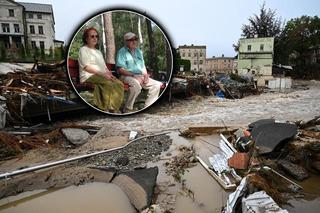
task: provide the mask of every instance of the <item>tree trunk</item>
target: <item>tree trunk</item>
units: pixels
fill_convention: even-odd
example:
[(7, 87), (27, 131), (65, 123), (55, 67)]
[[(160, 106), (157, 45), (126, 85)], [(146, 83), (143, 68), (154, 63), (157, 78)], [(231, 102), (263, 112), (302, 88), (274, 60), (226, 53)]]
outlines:
[(166, 60), (166, 80), (168, 80), (170, 76), (172, 71), (171, 69), (173, 65), (172, 66), (171, 50), (167, 41), (165, 37), (163, 35), (163, 39), (165, 44)]
[(149, 51), (150, 66), (153, 71), (153, 74), (154, 78), (158, 79), (158, 72), (157, 59), (155, 49), (153, 34), (151, 23), (152, 22), (148, 19), (146, 19), (147, 29), (149, 43), (150, 53)]
[(115, 63), (115, 42), (113, 26), (112, 21), (112, 12), (108, 12), (103, 14), (104, 23), (104, 27), (106, 42), (106, 63), (116, 64)]

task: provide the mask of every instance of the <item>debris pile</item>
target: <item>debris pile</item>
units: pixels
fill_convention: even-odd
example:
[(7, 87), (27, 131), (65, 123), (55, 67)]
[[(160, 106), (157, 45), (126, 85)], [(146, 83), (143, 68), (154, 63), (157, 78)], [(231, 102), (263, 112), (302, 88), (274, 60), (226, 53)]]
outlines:
[(193, 146), (189, 147), (184, 146), (180, 146), (179, 149), (179, 154), (171, 159), (170, 162), (167, 162), (164, 164), (166, 168), (166, 174), (173, 176), (175, 180), (179, 182), (183, 182), (182, 178), (187, 168), (190, 168), (196, 165), (197, 159), (195, 150)]
[[(319, 116), (307, 122), (285, 123), (278, 122), (273, 119), (265, 119), (259, 120), (248, 125), (246, 129), (233, 132), (232, 137), (225, 138), (222, 133), (219, 145), (220, 152), (214, 153), (209, 159), (211, 166), (206, 165), (203, 159), (198, 157), (199, 161), (214, 178), (226, 189), (235, 188), (236, 184), (241, 182), (235, 192), (230, 195), (226, 206), (223, 212), (231, 212), (242, 209), (240, 212), (251, 212), (253, 209), (256, 212), (264, 212), (257, 207), (259, 203), (264, 210), (279, 212), (287, 212), (287, 210), (282, 209), (279, 205), (287, 204), (288, 200), (294, 197), (299, 196), (303, 197), (303, 188), (293, 180), (302, 181), (313, 175), (319, 175), (320, 169), (320, 146), (319, 142), (320, 136), (320, 116)], [(233, 179), (228, 173), (235, 175)], [(190, 136), (190, 131), (184, 135)], [(234, 173), (230, 173), (233, 169)]]
[(244, 81), (242, 82), (234, 80), (233, 80), (230, 78), (223, 78), (219, 80), (221, 81), (213, 81), (216, 86), (214, 87), (219, 89), (215, 92), (217, 93), (221, 92), (225, 95), (223, 96), (230, 99), (240, 99), (246, 96), (259, 94), (259, 92), (253, 83), (248, 82)]
[[(60, 147), (71, 148), (77, 146), (81, 144), (74, 140), (74, 137), (77, 137), (83, 143), (89, 140), (89, 135), (88, 131), (97, 130), (97, 127), (83, 125), (69, 124), (65, 124), (58, 127), (52, 128), (43, 128), (42, 130), (40, 126), (36, 128), (30, 128), (18, 129), (21, 131), (16, 131), (12, 129), (5, 132), (5, 131), (0, 132), (0, 159), (3, 160), (7, 159), (21, 156), (25, 152), (32, 149), (43, 147)], [(73, 139), (72, 141), (69, 136), (64, 133), (69, 130), (72, 129), (77, 132), (81, 131), (86, 133), (86, 139), (82, 138), (78, 135), (73, 135)]]
[(7, 73), (6, 75), (0, 75), (1, 88), (0, 89), (0, 94), (5, 100), (6, 108), (10, 114), (13, 121), (23, 121), (24, 113), (25, 109), (29, 104), (33, 104), (38, 107), (42, 106), (46, 106), (47, 103), (62, 100), (66, 100), (70, 99), (70, 86), (67, 80), (66, 73), (62, 70), (48, 73), (41, 73), (30, 71), (29, 72), (25, 71), (23, 72), (19, 71), (11, 73)]

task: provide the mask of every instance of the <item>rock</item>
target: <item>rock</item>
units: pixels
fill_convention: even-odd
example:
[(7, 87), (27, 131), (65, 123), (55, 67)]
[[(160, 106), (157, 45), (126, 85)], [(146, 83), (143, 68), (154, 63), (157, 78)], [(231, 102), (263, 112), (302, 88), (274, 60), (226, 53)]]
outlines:
[(294, 164), (288, 161), (283, 160), (279, 160), (281, 161), (278, 161), (278, 164), (281, 169), (296, 179), (300, 181), (301, 181), (309, 177), (307, 170), (300, 166), (296, 164)]
[(152, 168), (130, 171), (122, 172), (111, 181), (120, 187), (127, 195), (130, 201), (133, 205), (139, 212), (151, 205), (152, 200), (154, 192), (154, 188), (156, 184), (156, 181), (158, 173), (158, 167), (152, 167)]
[(90, 137), (89, 133), (86, 131), (82, 129), (76, 128), (63, 128), (61, 130), (63, 134), (69, 142), (73, 144), (78, 146), (83, 144), (87, 142)]

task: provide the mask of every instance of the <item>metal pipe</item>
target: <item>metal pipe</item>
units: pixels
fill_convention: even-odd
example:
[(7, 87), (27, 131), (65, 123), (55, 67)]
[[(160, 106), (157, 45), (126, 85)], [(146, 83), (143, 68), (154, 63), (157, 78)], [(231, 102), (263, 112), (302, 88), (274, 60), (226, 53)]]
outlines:
[(101, 154), (102, 154), (114, 151), (125, 148), (127, 146), (133, 142), (145, 138), (152, 137), (166, 134), (171, 132), (163, 132), (165, 133), (160, 133), (151, 135), (143, 136), (139, 138), (137, 138), (124, 145), (119, 147), (106, 150), (104, 150), (92, 153), (79, 156), (66, 159), (52, 162), (35, 166), (27, 168), (22, 169), (20, 170), (16, 170), (11, 172), (7, 172), (2, 174), (0, 174), (0, 180), (2, 179), (6, 179), (9, 177), (10, 177), (26, 173), (38, 170), (55, 166), (62, 164), (71, 162), (82, 159), (87, 158)]

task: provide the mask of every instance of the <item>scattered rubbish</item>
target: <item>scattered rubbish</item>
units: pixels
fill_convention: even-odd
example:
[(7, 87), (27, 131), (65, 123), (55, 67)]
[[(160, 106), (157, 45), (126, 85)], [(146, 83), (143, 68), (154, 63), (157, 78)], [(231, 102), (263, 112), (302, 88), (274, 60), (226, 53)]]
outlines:
[(138, 133), (139, 132), (134, 131), (130, 131), (129, 138), (129, 140), (131, 140), (135, 139)]
[(269, 195), (267, 195), (265, 191), (260, 191), (249, 195), (248, 197), (242, 199), (242, 212), (245, 213), (253, 213), (251, 212), (260, 213), (266, 213), (264, 212), (271, 213), (288, 213), (288, 211), (281, 208), (278, 205)]
[(239, 151), (244, 152), (248, 152), (251, 148), (253, 144), (253, 140), (251, 140), (251, 137), (247, 136), (242, 136), (240, 137), (239, 137), (235, 143), (235, 146)]
[(234, 153), (232, 157), (228, 159), (228, 166), (237, 169), (246, 169), (248, 168), (249, 160), (249, 155), (246, 153)]
[(158, 167), (151, 167), (153, 168), (142, 169), (131, 171), (122, 172), (114, 178), (111, 182), (119, 186), (127, 195), (130, 201), (135, 208), (140, 212), (150, 206), (152, 201), (154, 189), (156, 183), (158, 172)]
[(200, 163), (212, 177), (214, 177), (219, 184), (225, 189), (228, 190), (236, 188), (236, 184), (234, 183), (230, 183), (230, 179), (228, 179), (225, 175), (223, 180), (215, 171), (214, 171), (198, 156), (197, 157), (197, 158)]
[(241, 177), (237, 175), (236, 171), (228, 166), (228, 158), (232, 158), (233, 154), (237, 152), (233, 147), (223, 135), (224, 134), (220, 134), (221, 139), (219, 143), (219, 147), (221, 151), (220, 153), (215, 154), (210, 157), (209, 156), (209, 161), (212, 167), (213, 168), (209, 168), (209, 166), (199, 157), (197, 157), (202, 166), (208, 171), (210, 175), (214, 177), (225, 189), (232, 189), (236, 187), (236, 183), (240, 181)]
[(226, 206), (223, 210), (223, 213), (233, 213), (235, 208), (237, 204), (238, 199), (245, 193), (247, 185), (247, 179), (245, 176), (241, 181), (240, 183), (234, 192), (229, 195), (227, 201)]
[(295, 124), (283, 123), (268, 123), (270, 122), (262, 124), (257, 125), (256, 124), (251, 133), (253, 139), (255, 142), (255, 144), (259, 150), (259, 154), (266, 154), (271, 152), (275, 150), (275, 148), (281, 147), (287, 142), (294, 137), (297, 133), (297, 127)]
[(192, 146), (190, 147), (182, 146), (180, 147), (179, 148), (179, 154), (171, 159), (170, 162), (166, 162), (164, 165), (166, 166), (166, 174), (173, 176), (176, 181), (181, 182), (183, 181), (183, 176), (185, 172), (186, 169), (195, 166), (197, 161), (194, 147)]
[(225, 98), (223, 92), (220, 90), (219, 89), (216, 93), (216, 96), (220, 98)]
[(87, 142), (90, 137), (90, 134), (86, 131), (82, 129), (76, 128), (62, 128), (61, 130), (63, 134), (70, 143), (77, 146), (82, 145)]

